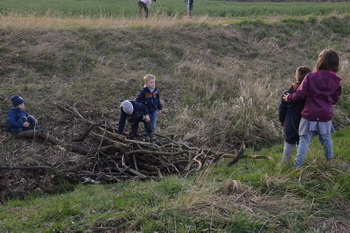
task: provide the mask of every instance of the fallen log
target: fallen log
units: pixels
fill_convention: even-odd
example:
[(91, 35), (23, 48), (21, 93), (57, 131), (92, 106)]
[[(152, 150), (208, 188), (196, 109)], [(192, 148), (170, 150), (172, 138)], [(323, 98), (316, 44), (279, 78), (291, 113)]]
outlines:
[(263, 159), (274, 160), (271, 157), (263, 155), (248, 155), (244, 154), (246, 147), (245, 143), (243, 142), (242, 141), (240, 148), (237, 153), (237, 155), (233, 157), (233, 160), (228, 163), (228, 166), (231, 166), (238, 162), (239, 160), (244, 158), (257, 159)]
[(64, 142), (64, 141), (57, 138), (42, 130), (29, 130), (27, 131), (23, 131), (19, 133), (13, 135), (17, 138), (21, 138), (38, 139), (49, 142), (52, 144), (61, 146), (67, 150), (73, 152), (86, 155), (90, 153), (92, 151), (89, 149), (84, 147), (69, 143)]
[(55, 169), (51, 167), (45, 166), (0, 166), (0, 170), (41, 170), (39, 169), (47, 170), (55, 174), (58, 174), (58, 171)]

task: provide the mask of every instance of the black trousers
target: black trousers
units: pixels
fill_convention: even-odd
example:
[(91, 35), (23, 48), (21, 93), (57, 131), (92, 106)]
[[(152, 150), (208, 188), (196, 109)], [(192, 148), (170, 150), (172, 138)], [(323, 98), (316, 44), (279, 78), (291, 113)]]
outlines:
[(143, 2), (139, 1), (138, 3), (139, 7), (139, 15), (141, 15), (141, 13), (144, 9), (145, 13), (145, 18), (149, 17), (148, 16), (148, 9), (147, 5)]

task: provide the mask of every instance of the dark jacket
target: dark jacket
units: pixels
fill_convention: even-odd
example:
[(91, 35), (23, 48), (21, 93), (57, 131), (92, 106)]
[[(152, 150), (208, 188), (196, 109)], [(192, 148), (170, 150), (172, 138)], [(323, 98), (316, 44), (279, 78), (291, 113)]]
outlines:
[[(294, 102), (287, 102), (282, 99), (281, 97), (281, 101), (279, 107), (279, 122), (284, 123), (284, 140), (289, 143), (292, 144), (296, 144), (299, 140), (299, 136), (298, 131), (301, 118), (301, 113), (303, 109), (304, 105), (304, 101)], [(285, 94), (291, 94), (295, 92), (290, 90), (289, 90), (284, 93)]]
[(288, 96), (288, 101), (294, 102), (296, 101), (305, 100), (305, 104), (302, 113), (302, 118), (311, 121), (316, 121), (325, 122), (329, 121), (333, 119), (333, 109), (332, 105), (337, 102), (341, 94), (341, 85), (340, 87), (341, 80), (336, 74), (335, 72), (328, 70), (317, 70), (313, 72), (308, 74), (307, 74), (295, 93)]
[(22, 117), (26, 117), (30, 116), (23, 110), (18, 108), (11, 108), (8, 112), (7, 117), (8, 127), (11, 132), (13, 131), (17, 131), (19, 129), (23, 128), (23, 125), (19, 125), (21, 124), (17, 121)]
[(132, 103), (133, 107), (133, 113), (130, 115), (126, 114), (121, 108), (121, 113), (119, 122), (118, 131), (119, 134), (123, 134), (124, 129), (126, 120), (127, 120), (132, 123), (142, 121), (144, 116), (149, 114), (149, 112), (146, 106), (142, 104), (134, 102), (135, 101), (129, 101)]
[(159, 91), (157, 87), (151, 92), (149, 88), (148, 87), (144, 87), (140, 92), (137, 98), (136, 97), (136, 102), (144, 104), (148, 109), (150, 114), (158, 110), (162, 110), (162, 104), (161, 106)]

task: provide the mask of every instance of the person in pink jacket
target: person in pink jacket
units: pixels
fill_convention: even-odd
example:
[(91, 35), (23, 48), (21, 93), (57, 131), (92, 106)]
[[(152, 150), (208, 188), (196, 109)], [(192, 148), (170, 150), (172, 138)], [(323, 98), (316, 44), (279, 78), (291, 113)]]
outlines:
[(335, 132), (332, 122), (333, 116), (333, 105), (338, 101), (341, 94), (341, 80), (336, 73), (339, 68), (339, 55), (333, 50), (327, 49), (322, 51), (319, 55), (316, 66), (316, 70), (306, 75), (306, 76), (295, 93), (283, 95), (283, 99), (288, 102), (294, 102), (302, 100), (305, 100), (305, 104), (301, 114), (302, 118), (299, 127), (299, 131), (300, 139), (294, 167), (299, 169), (303, 164), (305, 160), (308, 147), (312, 138), (318, 135), (324, 151), (324, 155), (327, 161), (331, 161), (333, 158), (333, 150), (331, 134)]

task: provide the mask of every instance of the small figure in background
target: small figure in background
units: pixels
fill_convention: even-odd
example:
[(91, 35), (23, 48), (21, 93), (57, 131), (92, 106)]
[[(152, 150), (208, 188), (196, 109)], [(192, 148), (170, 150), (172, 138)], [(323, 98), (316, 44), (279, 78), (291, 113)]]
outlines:
[(13, 95), (15, 96), (12, 96), (11, 100), (13, 107), (8, 112), (7, 118), (9, 131), (12, 133), (18, 133), (22, 131), (31, 130), (38, 130), (38, 122), (34, 116), (30, 115), (24, 110), (25, 108), (24, 99), (18, 95)]
[(185, 0), (185, 1), (187, 4), (187, 13), (186, 11), (185, 15), (188, 15), (190, 19), (192, 17), (192, 13), (194, 0)]
[(139, 8), (139, 16), (141, 19), (143, 10), (145, 13), (145, 18), (147, 19), (149, 14), (149, 10), (152, 3), (152, 2), (156, 2), (156, 0), (139, 0), (138, 4)]

